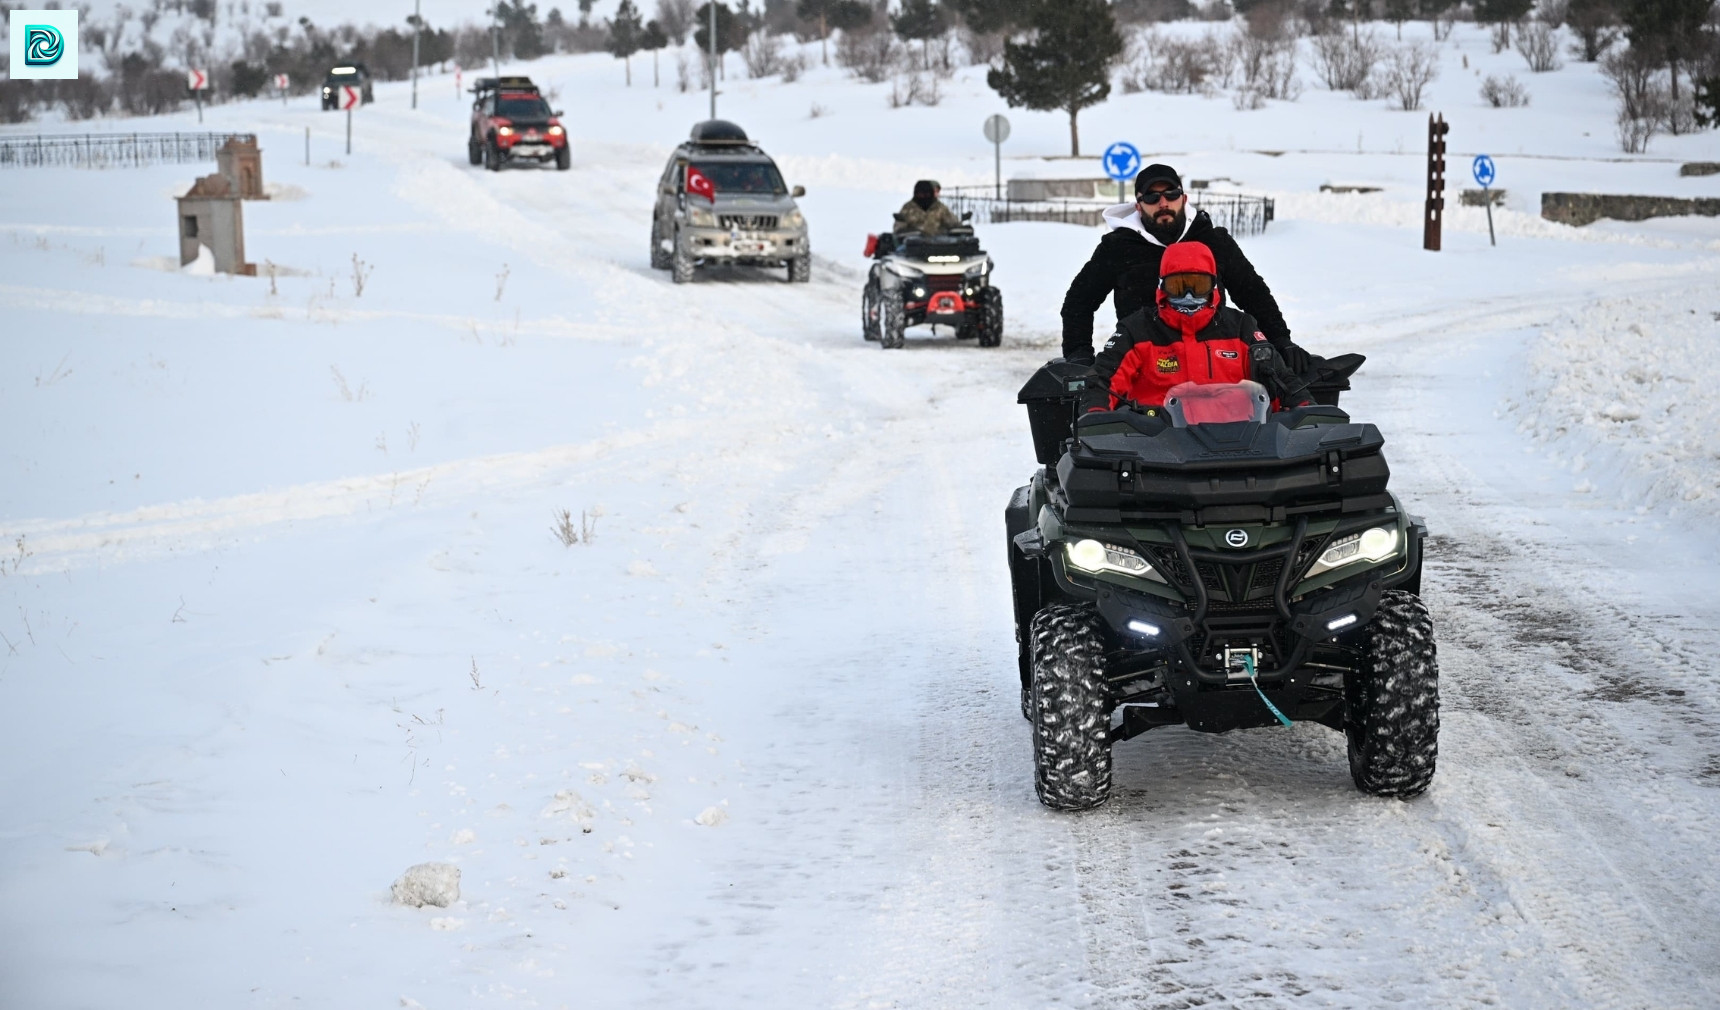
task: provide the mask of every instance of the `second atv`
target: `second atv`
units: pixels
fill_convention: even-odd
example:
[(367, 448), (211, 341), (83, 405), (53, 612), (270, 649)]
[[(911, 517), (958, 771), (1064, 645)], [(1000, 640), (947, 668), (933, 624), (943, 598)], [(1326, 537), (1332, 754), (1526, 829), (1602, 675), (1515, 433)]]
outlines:
[(924, 324), (950, 326), (958, 339), (974, 339), (981, 347), (996, 347), (1001, 343), (1004, 322), (1001, 290), (991, 285), (992, 260), (981, 248), (972, 228), (964, 225), (941, 236), (880, 234), (868, 236), (865, 254), (874, 259), (863, 294), (862, 319), (863, 337), (888, 349), (904, 347), (907, 327)]

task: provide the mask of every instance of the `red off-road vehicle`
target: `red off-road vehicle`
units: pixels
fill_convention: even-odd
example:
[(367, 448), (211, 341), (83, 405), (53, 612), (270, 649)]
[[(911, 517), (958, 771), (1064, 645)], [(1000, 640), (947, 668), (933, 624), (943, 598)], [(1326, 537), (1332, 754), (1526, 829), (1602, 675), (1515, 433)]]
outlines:
[(474, 95), (468, 148), (469, 162), (497, 172), (505, 164), (517, 161), (554, 162), (557, 170), (568, 170), (571, 164), (571, 153), (566, 132), (559, 121), (560, 111), (552, 111), (536, 86), (526, 77), (480, 78), (470, 90)]

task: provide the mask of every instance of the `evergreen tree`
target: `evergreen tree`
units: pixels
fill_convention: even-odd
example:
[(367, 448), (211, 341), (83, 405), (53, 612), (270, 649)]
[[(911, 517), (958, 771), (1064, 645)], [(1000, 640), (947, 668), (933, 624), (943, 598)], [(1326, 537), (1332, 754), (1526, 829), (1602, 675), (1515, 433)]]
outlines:
[[(723, 55), (745, 45), (748, 33), (745, 27), (732, 9), (725, 3), (715, 2), (717, 35), (716, 40), (717, 65), (711, 69), (714, 74), (721, 74)], [(699, 7), (695, 14), (694, 43), (701, 52), (709, 54), (711, 47), (710, 31), (712, 3), (708, 2)]]
[(1703, 29), (1716, 0), (1627, 0), (1622, 11), (1622, 17), (1632, 48), (1650, 55), (1666, 65), (1670, 72), (1672, 98), (1675, 104), (1679, 98), (1679, 68), (1699, 56), (1705, 43), (1713, 44)]
[(943, 14), (934, 0), (903, 0), (898, 12), (890, 17), (891, 29), (901, 38), (909, 42), (917, 40), (921, 42), (922, 68), (926, 68), (928, 62), (926, 49), (929, 39), (941, 35), (944, 29)]
[(1008, 32), (1025, 28), (1030, 25), (1041, 5), (1055, 0), (945, 0), (946, 6), (955, 11), (972, 31), (980, 33)]
[(873, 8), (859, 0), (799, 0), (796, 9), (796, 16), (808, 24), (814, 23), (818, 25), (823, 65), (829, 66), (828, 47), (828, 37), (831, 30), (851, 31), (870, 24)]
[(631, 85), (630, 56), (644, 47), (645, 29), (632, 0), (620, 0), (615, 16), (609, 21), (609, 39), (606, 47), (611, 54), (624, 60), (627, 87)]
[(1577, 36), (1580, 42), (1580, 55), (1584, 62), (1597, 62), (1616, 39), (1620, 31), (1618, 10), (1616, 0), (1571, 0), (1567, 12), (1566, 23)]
[(1070, 115), (1071, 156), (1079, 157), (1078, 111), (1102, 101), (1110, 95), (1110, 67), (1122, 54), (1123, 44), (1106, 0), (1060, 0), (1041, 6), (1030, 23), (1035, 35), (1029, 42), (1005, 42), (1002, 67), (989, 71), (986, 82), (1012, 106), (1041, 110), (1065, 109)]
[(669, 42), (668, 35), (658, 21), (653, 18), (645, 26), (640, 48), (653, 54), (653, 88), (658, 87), (660, 83), (659, 60), (660, 51), (668, 46)]

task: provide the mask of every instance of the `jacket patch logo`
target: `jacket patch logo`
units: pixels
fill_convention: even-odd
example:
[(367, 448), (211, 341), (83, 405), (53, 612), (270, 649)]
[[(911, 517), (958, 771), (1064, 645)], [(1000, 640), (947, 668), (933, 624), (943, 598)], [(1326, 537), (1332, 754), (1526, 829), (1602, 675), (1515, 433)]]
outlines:
[(1253, 340), (1257, 342), (1264, 342), (1268, 339), (1264, 333), (1260, 331), (1256, 331), (1253, 335)]
[(1180, 370), (1180, 363), (1179, 359), (1173, 356), (1158, 357), (1156, 364), (1158, 371), (1162, 373), (1174, 372)]
[(1235, 359), (1239, 358), (1239, 352), (1232, 350), (1221, 350), (1217, 352), (1220, 358), (1229, 359)]

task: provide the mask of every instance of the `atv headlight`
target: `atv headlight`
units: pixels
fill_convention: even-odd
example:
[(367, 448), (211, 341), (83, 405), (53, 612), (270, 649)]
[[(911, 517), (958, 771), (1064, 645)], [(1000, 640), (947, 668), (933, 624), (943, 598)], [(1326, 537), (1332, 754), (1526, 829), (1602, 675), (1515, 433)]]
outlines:
[(888, 269), (899, 277), (910, 280), (922, 278), (924, 276), (922, 271), (895, 260), (888, 260), (885, 265)]
[(711, 209), (689, 208), (689, 224), (698, 227), (718, 227), (717, 215)]
[(964, 272), (964, 277), (970, 279), (977, 279), (984, 276), (987, 267), (986, 263), (981, 262), (967, 268)]
[(1303, 577), (1308, 578), (1357, 562), (1380, 562), (1398, 554), (1401, 537), (1396, 527), (1373, 527), (1361, 532), (1339, 538), (1330, 543)]
[(1096, 574), (1106, 572), (1165, 582), (1164, 578), (1138, 553), (1131, 549), (1090, 539), (1082, 539), (1065, 544), (1065, 556), (1067, 563), (1083, 571)]

